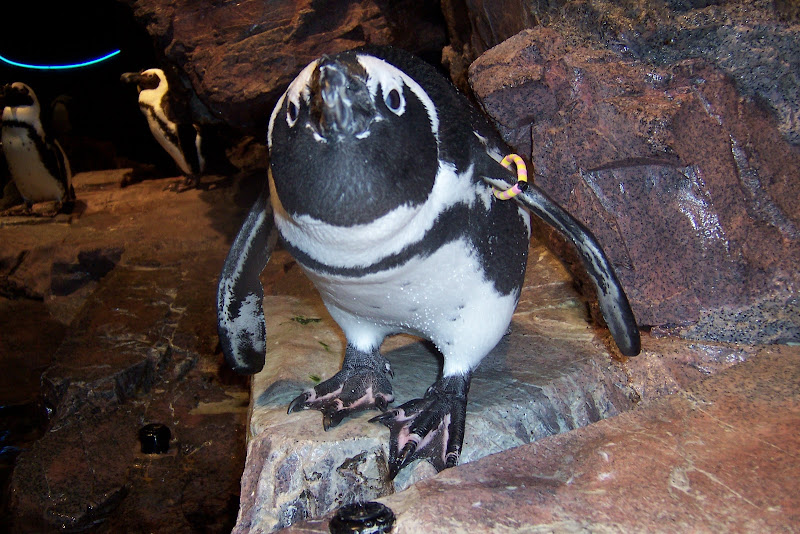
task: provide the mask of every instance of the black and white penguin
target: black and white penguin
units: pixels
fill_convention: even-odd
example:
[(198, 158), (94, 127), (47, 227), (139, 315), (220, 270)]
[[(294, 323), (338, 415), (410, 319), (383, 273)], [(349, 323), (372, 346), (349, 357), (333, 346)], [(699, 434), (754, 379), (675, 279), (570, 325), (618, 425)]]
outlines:
[(58, 211), (71, 209), (74, 203), (75, 195), (72, 183), (72, 174), (69, 162), (64, 151), (56, 139), (46, 134), (42, 124), (40, 104), (33, 90), (26, 84), (17, 82), (4, 86), (1, 138), (3, 149), (9, 172), (29, 211), (35, 203), (46, 201), (57, 201)]
[(269, 120), (270, 182), (252, 208), (225, 261), (218, 290), (218, 329), (224, 353), (235, 370), (247, 373), (259, 372), (265, 361), (265, 327), (262, 307), (263, 291), (259, 278), (278, 236), (318, 289), (328, 310), (345, 333), (347, 345), (341, 370), (331, 378), (302, 393), (289, 405), (289, 412), (312, 408), (322, 411), (324, 429), (337, 425), (346, 415), (369, 408), (385, 410), (392, 401), (391, 367), (378, 350), (386, 336), (405, 331), (432, 341), (444, 357), (442, 374), (421, 399), (412, 400), (373, 419), (390, 427), (390, 476), (418, 457), (427, 459), (439, 470), (458, 464), (463, 439), (467, 395), (473, 370), (507, 331), (523, 284), (530, 232), (527, 208), (573, 240), (597, 286), (600, 304), (621, 352), (632, 355), (639, 351), (639, 334), (628, 302), (607, 259), (589, 232), (533, 185), (516, 197), (519, 202), (498, 199), (489, 184), (506, 190), (517, 181), (499, 161), (508, 150), (483, 115), (432, 67), (404, 51), (382, 47), (367, 47), (315, 60), (300, 73), (279, 100)]
[(139, 107), (146, 118), (151, 132), (156, 140), (175, 162), (185, 177), (184, 187), (194, 187), (199, 184), (200, 176), (205, 171), (205, 161), (201, 151), (202, 139), (199, 127), (191, 121), (187, 104), (179, 100), (174, 91), (170, 90), (169, 83), (163, 69), (151, 68), (138, 73), (132, 72), (123, 74), (120, 81), (137, 85)]

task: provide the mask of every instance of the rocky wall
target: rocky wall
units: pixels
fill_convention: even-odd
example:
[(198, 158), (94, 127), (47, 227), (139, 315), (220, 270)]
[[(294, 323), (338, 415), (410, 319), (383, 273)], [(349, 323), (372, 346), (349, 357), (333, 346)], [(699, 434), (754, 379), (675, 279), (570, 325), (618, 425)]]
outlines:
[[(635, 59), (622, 51), (577, 44), (554, 29), (539, 27), (521, 32), (485, 53), (470, 66), (470, 84), (487, 113), (491, 115), (513, 149), (530, 158), (536, 168), (536, 182), (595, 233), (615, 264), (640, 325), (656, 326), (656, 332), (674, 332), (688, 338), (747, 343), (783, 342), (800, 340), (800, 309), (796, 293), (800, 247), (798, 194), (800, 153), (779, 114), (763, 100), (749, 95), (733, 74), (704, 59), (683, 59), (661, 64)], [(567, 259), (571, 250), (552, 234), (549, 241)], [(579, 266), (572, 271), (581, 278)]]

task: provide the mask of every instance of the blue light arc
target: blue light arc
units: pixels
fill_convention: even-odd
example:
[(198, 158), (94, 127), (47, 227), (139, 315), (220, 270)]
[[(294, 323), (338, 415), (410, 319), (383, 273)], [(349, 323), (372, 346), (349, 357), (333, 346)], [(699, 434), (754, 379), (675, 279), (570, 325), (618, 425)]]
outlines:
[(80, 68), (95, 64), (106, 60), (120, 53), (120, 48), (109, 53), (97, 58), (77, 63), (57, 65), (36, 65), (18, 62), (12, 60), (0, 55), (0, 60), (10, 65), (22, 68), (44, 70), (60, 70)]

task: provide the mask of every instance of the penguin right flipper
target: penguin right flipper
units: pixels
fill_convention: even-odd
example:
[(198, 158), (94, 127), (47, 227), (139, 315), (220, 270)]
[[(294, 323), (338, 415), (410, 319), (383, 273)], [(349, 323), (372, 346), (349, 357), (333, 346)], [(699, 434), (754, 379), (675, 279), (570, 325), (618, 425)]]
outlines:
[(219, 281), (217, 296), (218, 333), (223, 352), (230, 366), (236, 371), (243, 374), (255, 374), (264, 367), (266, 346), (266, 330), (263, 306), (264, 291), (259, 276), (266, 265), (277, 240), (277, 233), (269, 200), (269, 188), (265, 186), (249, 213), (234, 241), (226, 258)]
[(323, 427), (325, 431), (336, 426), (347, 416), (365, 410), (374, 408), (383, 411), (394, 398), (389, 378), (393, 375), (389, 362), (382, 356), (377, 348), (369, 352), (361, 350), (348, 343), (341, 370), (329, 379), (305, 391), (295, 398), (289, 406), (287, 414), (308, 409), (315, 409), (323, 412)]
[[(600, 308), (614, 340), (623, 355), (634, 356), (640, 352), (640, 334), (628, 300), (610, 262), (593, 234), (534, 184), (530, 183), (526, 190), (514, 197), (519, 203), (570, 240), (574, 245), (580, 256), (585, 268), (595, 287)], [(492, 185), (501, 184), (499, 180), (483, 178)]]

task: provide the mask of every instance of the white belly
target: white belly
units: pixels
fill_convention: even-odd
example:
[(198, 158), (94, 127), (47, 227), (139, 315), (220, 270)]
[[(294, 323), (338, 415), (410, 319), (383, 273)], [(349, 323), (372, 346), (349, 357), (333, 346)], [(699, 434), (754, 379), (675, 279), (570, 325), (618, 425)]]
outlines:
[(357, 278), (320, 274), (307, 270), (309, 276), (315, 284), (331, 314), (344, 331), (349, 342), (364, 350), (378, 346), (387, 334), (403, 332), (418, 335), (433, 342), (445, 357), (444, 374), (449, 375), (473, 369), (496, 344), (505, 333), (517, 302), (518, 294), (500, 295), (482, 275), (477, 258), (470, 253), (464, 241), (448, 243), (429, 257), (412, 259), (401, 267)]
[(65, 193), (64, 188), (58, 180), (54, 178), (41, 160), (35, 144), (25, 129), (5, 127), (2, 134), (3, 147), (9, 170), (17, 188), (24, 199), (29, 202), (55, 201), (62, 201)]

